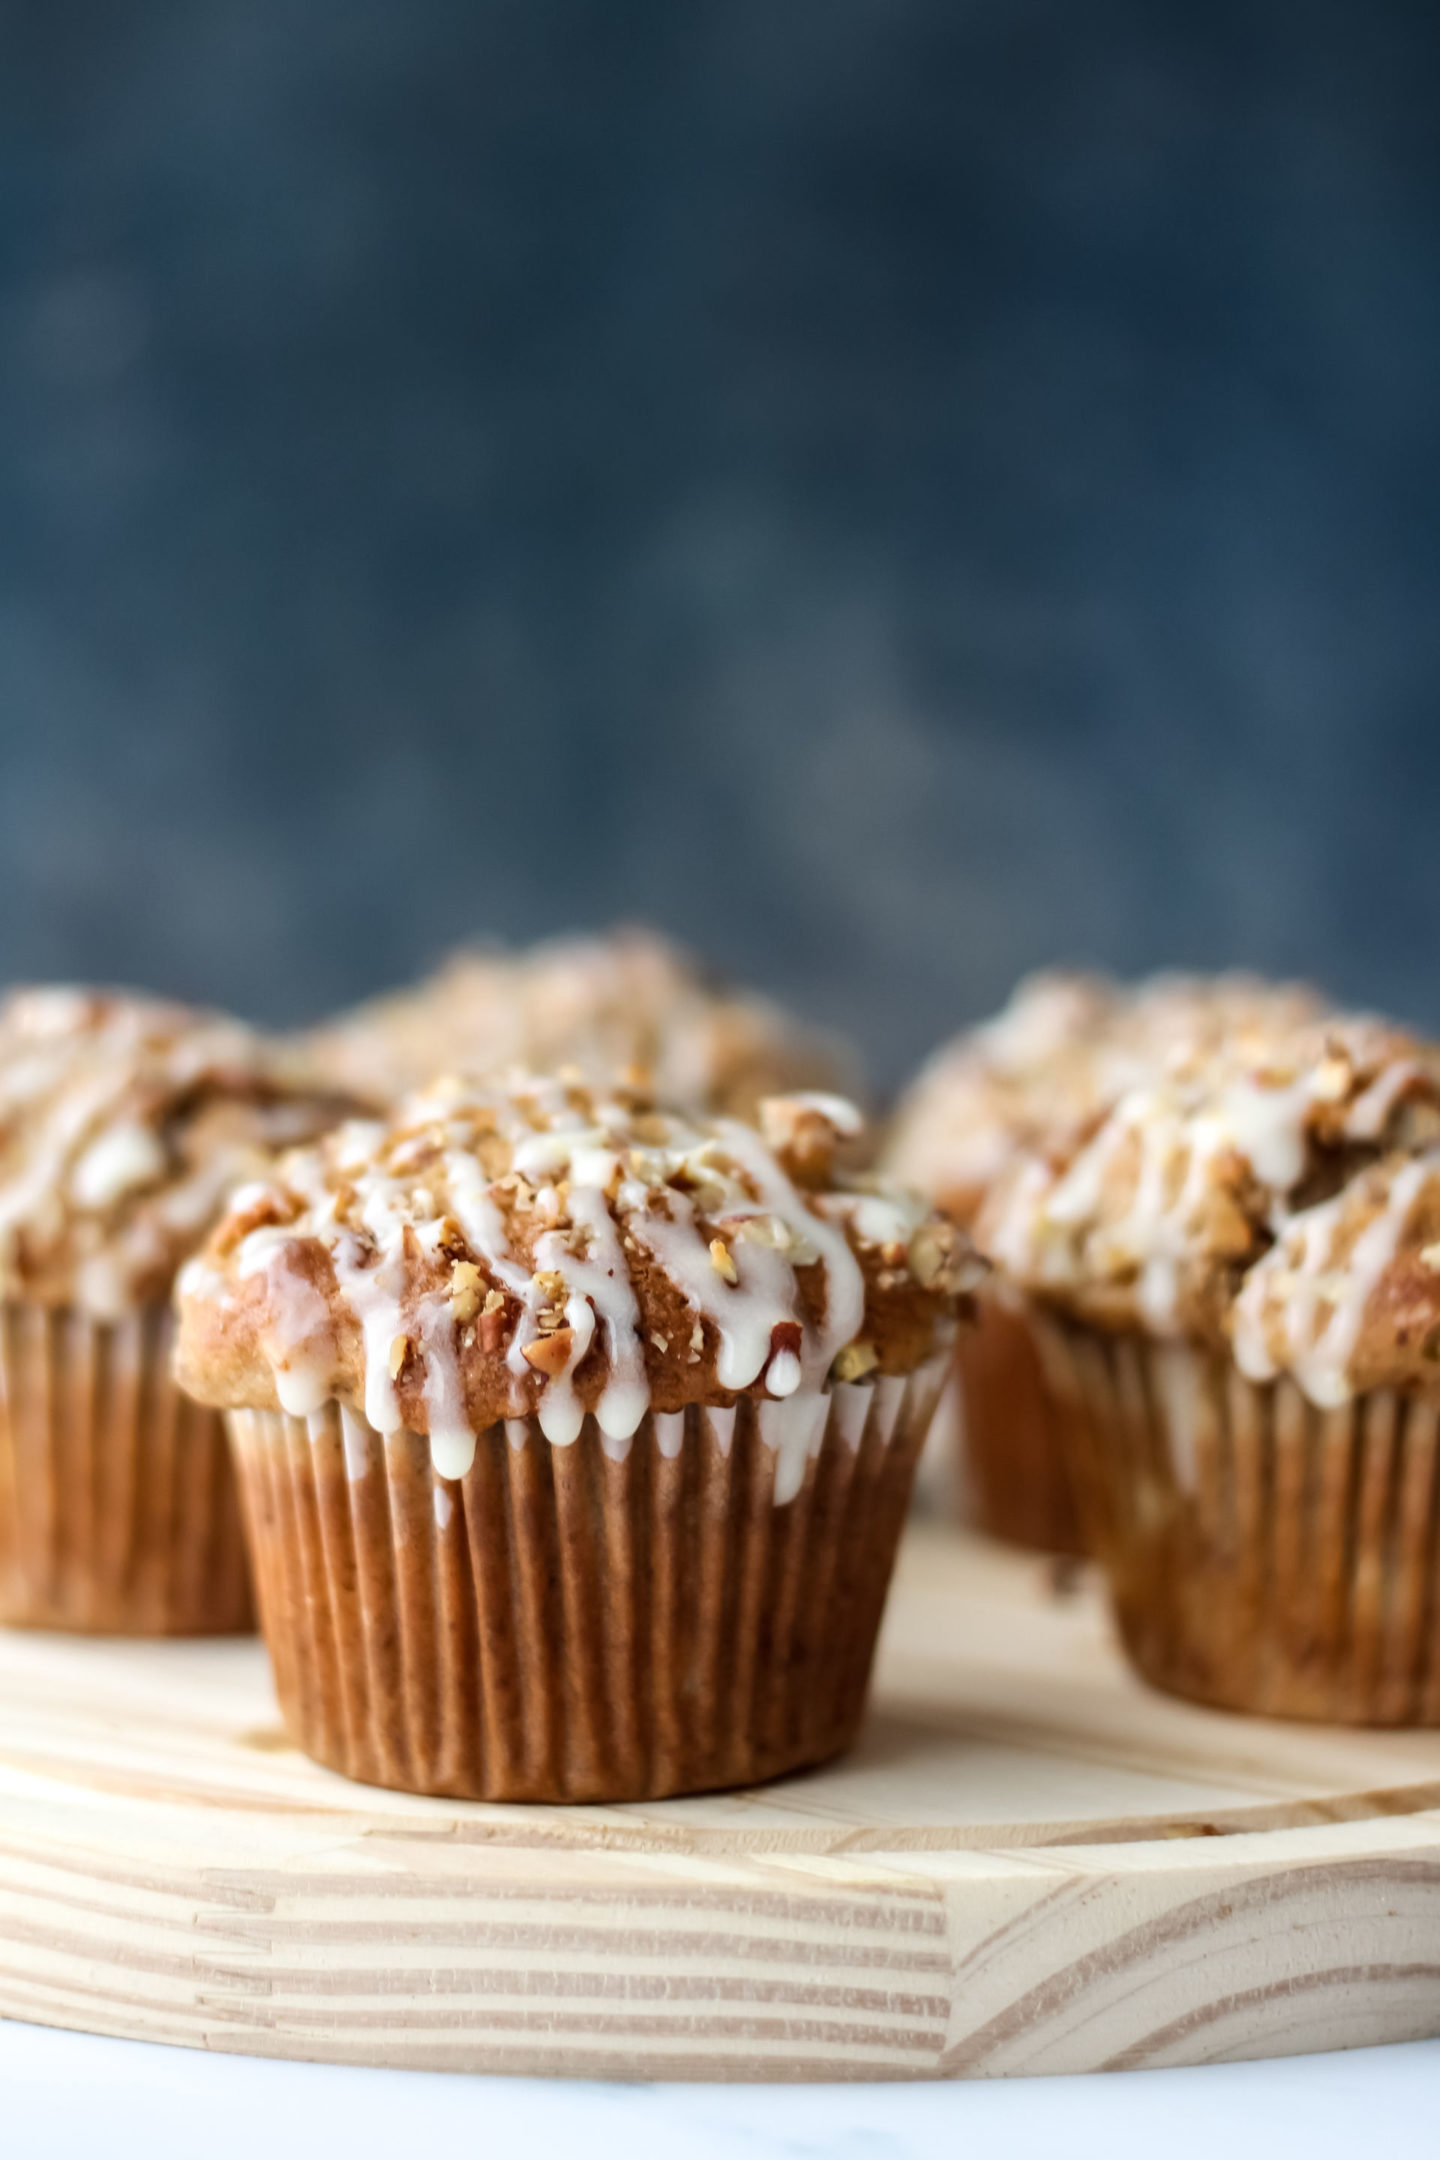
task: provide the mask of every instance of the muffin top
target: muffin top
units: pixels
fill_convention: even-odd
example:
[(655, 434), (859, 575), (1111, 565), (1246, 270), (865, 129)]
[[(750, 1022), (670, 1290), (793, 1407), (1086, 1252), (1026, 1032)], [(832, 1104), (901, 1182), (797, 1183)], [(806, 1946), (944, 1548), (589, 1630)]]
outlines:
[(169, 1296), (177, 1266), (203, 1240), (232, 1185), (260, 1174), (278, 1149), (313, 1136), (356, 1106), (322, 1087), (287, 1055), (235, 1020), (136, 995), (54, 986), (17, 990), (0, 1003), (0, 1294), (52, 1305), (74, 1304), (103, 1320)]
[[(1279, 1256), (1309, 1215), (1346, 1226), (1334, 1253), (1341, 1260), (1377, 1208), (1375, 1178), (1391, 1175), (1386, 1165), (1422, 1158), (1440, 1136), (1440, 1051), (1375, 1017), (1335, 1015), (1265, 1039), (1230, 1037), (1130, 1090), (1086, 1129), (1019, 1157), (991, 1190), (977, 1222), (977, 1239), (1004, 1274), (1026, 1291), (1100, 1325), (1215, 1341), (1228, 1341), (1244, 1300), (1249, 1341), (1272, 1344), (1279, 1369), (1302, 1371), (1284, 1350), (1292, 1333), (1277, 1304), (1311, 1294)], [(1317, 1230), (1308, 1251), (1329, 1250), (1328, 1231)], [(1309, 1325), (1296, 1314), (1293, 1339), (1300, 1346)], [(1253, 1290), (1247, 1278), (1263, 1266), (1266, 1289)]]
[(380, 1123), (352, 1123), (284, 1159), (270, 1177), (237, 1194), (204, 1253), (181, 1273), (178, 1375), (188, 1391), (210, 1404), (311, 1412), (331, 1396), (360, 1409), (375, 1429), (428, 1432), (437, 1471), (462, 1476), (480, 1430), (534, 1412), (548, 1440), (568, 1444), (592, 1410), (608, 1447), (622, 1451), (647, 1411), (733, 1405), (739, 1397), (813, 1403), (827, 1383), (911, 1372), (943, 1344), (973, 1265), (962, 1236), (910, 1194), (865, 1180), (842, 1185), (833, 1175), (834, 1151), (860, 1124), (853, 1106), (827, 1095), (792, 1096), (763, 1104), (763, 1132), (737, 1120), (675, 1111), (634, 1087), (519, 1075), (501, 1083), (439, 1082)]
[(362, 1005), (313, 1031), (306, 1048), (334, 1081), (390, 1103), (448, 1073), (482, 1074), (573, 1065), (594, 1081), (622, 1071), (668, 1100), (749, 1116), (763, 1097), (795, 1088), (850, 1086), (855, 1078), (853, 1058), (828, 1037), (806, 1028), (761, 996), (716, 985), (692, 957), (650, 932), (623, 929), (604, 936), (554, 940), (514, 954), (494, 949), (462, 949), (424, 982)]
[(990, 1188), (1019, 1157), (1039, 1146), (1063, 1145), (1088, 1131), (1099, 1115), (1148, 1079), (1194, 1068), (1223, 1046), (1236, 1058), (1263, 1056), (1267, 1044), (1285, 1040), (1326, 1010), (1318, 994), (1298, 984), (1272, 984), (1242, 972), (1206, 978), (1164, 973), (1127, 988), (1100, 976), (1048, 971), (1025, 979), (999, 1016), (942, 1047), (926, 1065), (897, 1109), (885, 1157), (887, 1170), (929, 1194), (962, 1222), (973, 1223)]

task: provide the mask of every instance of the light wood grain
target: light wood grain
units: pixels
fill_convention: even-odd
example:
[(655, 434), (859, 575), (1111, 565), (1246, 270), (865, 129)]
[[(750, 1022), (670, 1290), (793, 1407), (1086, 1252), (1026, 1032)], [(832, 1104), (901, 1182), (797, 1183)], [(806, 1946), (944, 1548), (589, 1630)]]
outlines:
[(1146, 1694), (1121, 1667), (1092, 1588), (1057, 1597), (1048, 1566), (930, 1530), (909, 1536), (886, 1630), (875, 1709), (862, 1747), (844, 1764), (758, 1792), (609, 1808), (506, 1808), (419, 1799), (345, 1784), (286, 1747), (257, 1644), (89, 1643), (39, 1636), (0, 1637), (0, 2015), (192, 2045), (309, 2059), (574, 2075), (804, 2078), (990, 2075), (1238, 2058), (1440, 2033), (1440, 1734), (1358, 1734), (1233, 1719)]

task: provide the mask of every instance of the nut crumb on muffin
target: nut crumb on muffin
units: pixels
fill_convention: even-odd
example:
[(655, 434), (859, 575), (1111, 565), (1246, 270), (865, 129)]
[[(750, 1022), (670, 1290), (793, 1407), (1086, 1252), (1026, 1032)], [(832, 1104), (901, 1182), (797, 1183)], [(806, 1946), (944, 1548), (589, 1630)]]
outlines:
[[(592, 1411), (608, 1444), (623, 1449), (647, 1412), (821, 1392), (845, 1352), (844, 1378), (914, 1370), (947, 1336), (957, 1299), (977, 1274), (964, 1236), (913, 1196), (872, 1179), (822, 1181), (822, 1124), (832, 1154), (853, 1128), (854, 1112), (802, 1108), (798, 1163), (741, 1121), (670, 1109), (635, 1087), (517, 1076), (503, 1083), (439, 1082), (382, 1123), (358, 1121), (283, 1159), (268, 1180), (244, 1189), (180, 1283), (182, 1385), (204, 1402), (307, 1414), (332, 1397), (359, 1407), (375, 1430), (427, 1432), (442, 1475), (462, 1476), (478, 1434), (499, 1420), (535, 1416), (549, 1441), (568, 1445)], [(470, 1332), (456, 1306), (457, 1283), (465, 1318), (494, 1317), (493, 1333)], [(908, 1264), (887, 1268), (884, 1253), (898, 1246)]]
[(849, 1047), (794, 1018), (766, 997), (714, 981), (690, 954), (650, 931), (632, 927), (592, 936), (554, 939), (514, 952), (495, 947), (462, 948), (422, 982), (367, 1002), (315, 1028), (303, 1043), (308, 1054), (341, 1085), (392, 1103), (448, 1073), (487, 1074), (519, 1067), (552, 1072), (562, 1081), (593, 1081), (617, 1074), (667, 1100), (749, 1117), (764, 1097), (802, 1088), (855, 1087), (857, 1062)]

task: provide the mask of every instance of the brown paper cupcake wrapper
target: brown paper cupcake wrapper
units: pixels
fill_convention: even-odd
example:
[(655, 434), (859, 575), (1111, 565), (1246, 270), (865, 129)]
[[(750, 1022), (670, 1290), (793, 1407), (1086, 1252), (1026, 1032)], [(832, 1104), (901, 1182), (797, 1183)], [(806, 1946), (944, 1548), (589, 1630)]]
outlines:
[(1145, 1678), (1170, 1691), (1217, 1706), (1288, 1717), (1377, 1725), (1440, 1725), (1440, 1573), (1440, 1413), (1434, 1405), (1377, 1390), (1338, 1410), (1319, 1410), (1289, 1378), (1253, 1385), (1226, 1355), (1048, 1320), (1041, 1337), (1051, 1380), (1077, 1407), (1072, 1463), (1086, 1532), (1106, 1569), (1124, 1645)]
[(962, 1517), (990, 1535), (1018, 1545), (1063, 1554), (1080, 1554), (1085, 1548), (1069, 1474), (1066, 1426), (1075, 1413), (1048, 1381), (1026, 1307), (1008, 1307), (985, 1295), (977, 1301), (977, 1324), (962, 1331), (955, 1349), (962, 1411), (956, 1422), (960, 1454), (957, 1483)]
[[(751, 1783), (828, 1758), (852, 1741), (862, 1714), (873, 1650), (917, 1456), (945, 1372), (942, 1358), (910, 1378), (836, 1389), (801, 1431), (798, 1405), (650, 1415), (620, 1459), (606, 1452), (592, 1418), (572, 1446), (552, 1447), (531, 1418), (482, 1433), (471, 1471), (453, 1483), (434, 1475), (427, 1439), (403, 1431), (384, 1440), (357, 1415), (332, 1403), (308, 1419), (251, 1411), (229, 1416), (256, 1564), (260, 1610), (285, 1720), (298, 1744), (324, 1764), (371, 1784), (491, 1800), (616, 1801)], [(777, 1453), (774, 1440), (779, 1410), (790, 1419), (791, 1437)]]
[(238, 1498), (220, 1417), (183, 1397), (169, 1375), (174, 1322), (168, 1308), (155, 1306), (113, 1323), (99, 1323), (82, 1312), (15, 1301), (0, 1304), (0, 1618), (5, 1624), (141, 1636), (243, 1631), (254, 1625)]

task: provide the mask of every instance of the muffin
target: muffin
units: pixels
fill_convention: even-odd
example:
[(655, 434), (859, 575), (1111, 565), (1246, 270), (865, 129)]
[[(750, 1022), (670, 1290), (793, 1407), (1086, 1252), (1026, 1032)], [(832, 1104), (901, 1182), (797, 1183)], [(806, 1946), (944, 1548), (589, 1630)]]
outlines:
[(1072, 1469), (1086, 1532), (1108, 1575), (1122, 1639), (1141, 1672), (1158, 1686), (1215, 1705), (1296, 1717), (1391, 1725), (1440, 1722), (1440, 1609), (1435, 1601), (1440, 1361), (1440, 1050), (1376, 1019), (1329, 1016), (1242, 1054), (1235, 1042), (1131, 1090), (1086, 1134), (1018, 1159), (987, 1195), (976, 1226), (981, 1245), (1026, 1299), (1051, 1386), (1071, 1412)]
[[(1026, 979), (1001, 1015), (944, 1046), (926, 1065), (897, 1109), (884, 1158), (888, 1172), (916, 1186), (961, 1223), (972, 1227), (990, 1189), (1027, 1149), (1082, 1136), (1122, 1095), (1148, 1077), (1230, 1047), (1241, 1055), (1321, 1014), (1323, 1002), (1303, 985), (1273, 985), (1240, 973), (1208, 978), (1161, 974), (1129, 989), (1101, 977), (1053, 971)], [(958, 1416), (952, 1424), (961, 1441), (960, 1484), (963, 1511), (989, 1534), (1028, 1547), (1074, 1554), (1084, 1546), (1066, 1461), (1069, 1407), (1047, 1383), (1023, 1296), (1013, 1279), (998, 1271), (979, 1298), (978, 1325), (963, 1332), (957, 1351)]]
[(767, 1095), (807, 1088), (853, 1090), (857, 1075), (855, 1056), (831, 1038), (800, 1024), (763, 997), (715, 983), (692, 957), (649, 931), (622, 928), (604, 936), (553, 940), (516, 953), (480, 948), (460, 950), (426, 981), (369, 1002), (315, 1029), (305, 1051), (340, 1085), (394, 1102), (445, 1074), (574, 1067), (588, 1080), (623, 1071), (667, 1100), (750, 1118)]
[(239, 1023), (140, 997), (62, 988), (17, 991), (0, 1004), (0, 1617), (5, 1623), (137, 1635), (221, 1632), (253, 1625), (236, 1492), (219, 1419), (178, 1394), (170, 1377), (173, 1276), (217, 1218), (229, 1187), (265, 1169), (274, 1150), (315, 1134), (345, 1109)]
[(242, 1193), (180, 1284), (179, 1378), (196, 1398), (227, 1410), (248, 1519), (264, 1630), (288, 1727), (320, 1762), (370, 1783), (492, 1800), (616, 1801), (752, 1782), (825, 1759), (853, 1739), (912, 1473), (944, 1372), (969, 1259), (959, 1234), (904, 1192), (838, 1183), (832, 1158), (859, 1118), (829, 1096), (767, 1102), (764, 1128), (667, 1108), (633, 1087), (517, 1078), (434, 1086), (381, 1124), (348, 1125)]

